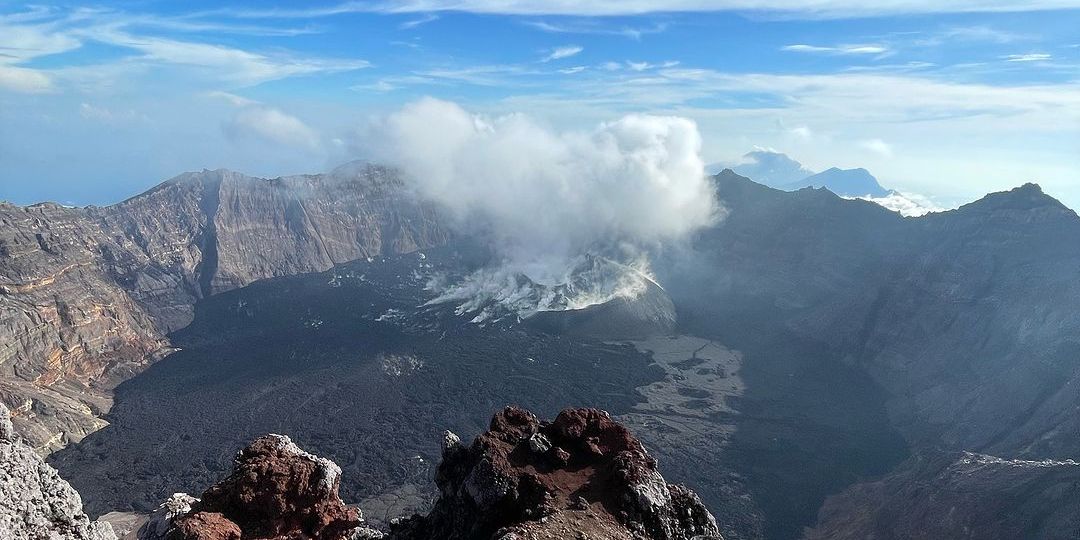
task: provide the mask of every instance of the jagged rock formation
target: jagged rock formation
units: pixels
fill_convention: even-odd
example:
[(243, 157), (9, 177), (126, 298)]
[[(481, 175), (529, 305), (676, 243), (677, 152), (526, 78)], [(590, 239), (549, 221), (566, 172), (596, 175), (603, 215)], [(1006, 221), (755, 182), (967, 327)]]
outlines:
[(82, 510), (82, 504), (78, 493), (68, 484), (29, 447), (15, 435), (6, 406), (0, 404), (0, 537), (4, 540), (116, 540), (112, 527), (106, 523), (92, 522)]
[(175, 493), (148, 516), (146, 522), (137, 530), (137, 538), (144, 540), (151, 540), (164, 539), (173, 525), (174, 520), (191, 512), (192, 507), (200, 501), (187, 493)]
[(340, 469), (333, 463), (302, 451), (286, 437), (272, 434), (259, 439), (239, 454), (232, 475), (209, 489), (200, 501), (176, 495), (161, 507), (139, 533), (139, 540), (225, 540), (264, 539), (357, 540), (385, 538), (391, 540), (542, 539), (585, 538), (604, 540), (721, 540), (714, 518), (691, 490), (666, 483), (641, 443), (604, 411), (593, 409), (567, 409), (552, 422), (542, 422), (524, 409), (509, 407), (493, 416), (490, 429), (465, 448), (455, 434), (445, 433), (443, 461), (435, 476), (441, 494), (430, 514), (394, 521), (388, 534), (364, 527), (358, 510), (345, 506), (338, 496)]
[(169, 348), (166, 334), (191, 322), (195, 300), (269, 277), (325, 270), (340, 262), (414, 250), (444, 243), (445, 233), (431, 208), (418, 204), (407, 194), (394, 170), (353, 163), (329, 173), (264, 180), (222, 170), (183, 174), (131, 199), (109, 207), (70, 208), (50, 203), (22, 207), (0, 202), (0, 400), (12, 406), (18, 431), (35, 447), (48, 451), (79, 439), (104, 425), (99, 416), (110, 407), (110, 389), (139, 370)]
[(345, 506), (338, 494), (341, 470), (335, 463), (303, 451), (286, 436), (268, 435), (258, 439), (238, 454), (232, 474), (206, 491), (200, 500), (181, 494), (176, 494), (159, 508), (139, 532), (139, 540), (196, 540), (256, 538), (264, 539), (281, 538), (295, 538), (335, 540), (359, 534), (362, 523), (358, 509)]
[(396, 540), (446, 540), (472, 538), (535, 539), (573, 538), (683, 540), (720, 536), (715, 521), (694, 493), (680, 486), (667, 484), (641, 443), (604, 411), (593, 409), (571, 409), (563, 411), (553, 422), (541, 422), (532, 413), (512, 406), (494, 415), (489, 429), (466, 448), (453, 433), (446, 432), (442, 462), (435, 477), (441, 494), (430, 514), (395, 522), (389, 537)]

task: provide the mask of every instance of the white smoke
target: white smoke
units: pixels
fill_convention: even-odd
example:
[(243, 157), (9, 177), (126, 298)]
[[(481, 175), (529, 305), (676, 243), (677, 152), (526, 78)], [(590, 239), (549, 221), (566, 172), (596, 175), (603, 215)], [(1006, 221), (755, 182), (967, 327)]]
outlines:
[(702, 140), (694, 121), (671, 116), (630, 115), (588, 131), (558, 132), (522, 114), (491, 117), (469, 113), (455, 103), (428, 98), (413, 103), (376, 123), (364, 139), (365, 147), (375, 159), (401, 168), (419, 195), (442, 205), (470, 232), (482, 231), (493, 239), (496, 251), (506, 262), (505, 267), (540, 283), (558, 283), (577, 258), (586, 253), (633, 252), (679, 238), (716, 220), (721, 210), (705, 174), (700, 152)]

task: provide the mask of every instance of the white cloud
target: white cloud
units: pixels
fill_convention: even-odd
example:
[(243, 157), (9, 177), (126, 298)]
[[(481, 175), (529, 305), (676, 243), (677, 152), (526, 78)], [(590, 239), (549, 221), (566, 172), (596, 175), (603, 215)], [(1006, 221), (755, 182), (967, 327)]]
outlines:
[(115, 125), (139, 120), (144, 121), (149, 121), (148, 117), (132, 108), (120, 109), (115, 109), (100, 105), (84, 102), (79, 105), (79, 115), (86, 120), (90, 120), (104, 124)]
[(211, 92), (208, 96), (225, 100), (238, 109), (231, 119), (225, 122), (222, 127), (226, 135), (235, 140), (253, 139), (302, 150), (315, 150), (321, 147), (321, 140), (318, 133), (299, 119), (278, 109), (241, 96), (225, 92)]
[(446, 83), (463, 83), (481, 86), (502, 87), (515, 85), (514, 80), (522, 76), (538, 74), (531, 68), (527, 69), (520, 65), (509, 64), (507, 65), (485, 65), (462, 67), (450, 67), (430, 69), (417, 72), (411, 77), (419, 77), (415, 82), (427, 81), (427, 83), (441, 82)]
[[(0, 17), (0, 86), (17, 91), (39, 92), (91, 80), (98, 87), (106, 87), (105, 77), (124, 79), (130, 87), (132, 77), (145, 73), (146, 68), (170, 67), (196, 70), (214, 80), (244, 86), (301, 75), (339, 72), (368, 67), (367, 61), (352, 59), (329, 59), (298, 55), (279, 49), (260, 53), (217, 44), (161, 37), (161, 31), (204, 33), (234, 33), (265, 36), (291, 36), (316, 31), (309, 28), (297, 29), (241, 25), (201, 20), (197, 16), (170, 18), (99, 9), (39, 9)], [(31, 69), (22, 65), (34, 59), (75, 50), (92, 41), (131, 50), (134, 54), (93, 65), (70, 65), (49, 70)]]
[(246, 107), (260, 105), (257, 101), (225, 91), (214, 91), (206, 93), (206, 96), (212, 98), (217, 98), (225, 100), (235, 107)]
[(864, 140), (859, 142), (859, 146), (881, 157), (890, 158), (893, 156), (893, 149), (891, 145), (878, 138)]
[(432, 13), (428, 13), (418, 18), (409, 20), (402, 23), (397, 28), (404, 30), (413, 29), (418, 27), (440, 19), (438, 15)]
[[(591, 70), (581, 76), (563, 80), (557, 91), (530, 95), (519, 94), (500, 103), (500, 110), (535, 110), (565, 125), (602, 119), (618, 111), (643, 110), (695, 118), (705, 135), (705, 154), (712, 161), (736, 160), (733, 150), (755, 144), (789, 147), (797, 141), (800, 156), (809, 168), (872, 166), (885, 185), (953, 201), (970, 200), (990, 190), (1007, 189), (1033, 178), (1049, 190), (1055, 189), (1071, 204), (1080, 205), (1080, 190), (1076, 183), (1075, 143), (1080, 134), (1080, 81), (996, 85), (944, 80), (933, 75), (866, 73), (801, 74), (736, 73), (689, 67), (680, 67), (646, 72)], [(855, 151), (858, 141), (880, 138), (894, 148), (894, 158), (886, 160), (869, 151)], [(795, 139), (788, 126), (810, 126), (815, 136), (809, 140)]]
[(495, 117), (473, 115), (455, 104), (429, 98), (411, 104), (375, 125), (361, 137), (360, 149), (378, 160), (401, 167), (420, 194), (443, 205), (469, 226), (492, 231), (502, 256), (521, 261), (573, 257), (587, 250), (628, 242), (637, 245), (678, 238), (715, 219), (718, 208), (704, 173), (700, 154), (701, 138), (693, 121), (679, 117), (632, 115), (602, 125), (589, 132), (557, 132), (519, 113)]
[(812, 2), (792, 0), (630, 0), (615, 2), (607, 0), (460, 0), (450, 3), (440, 0), (387, 0), (379, 1), (354, 0), (346, 2), (308, 8), (231, 11), (234, 16), (258, 18), (304, 18), (323, 17), (352, 12), (373, 12), (396, 13), (454, 11), (498, 14), (533, 15), (605, 16), (676, 12), (737, 11), (761, 12), (803, 16), (841, 18), (914, 13), (1019, 12), (1080, 7), (1080, 3), (1075, 0), (957, 0), (946, 2), (935, 0), (895, 0), (887, 2), (867, 2), (860, 0), (819, 0)]
[(800, 125), (788, 129), (788, 133), (800, 139), (805, 140), (809, 140), (814, 137), (814, 133), (809, 127), (804, 125)]
[(354, 85), (350, 87), (351, 90), (360, 91), (366, 90), (384, 93), (393, 91), (399, 89), (399, 85), (387, 79), (380, 79), (373, 83), (358, 85)]
[(641, 72), (658, 69), (675, 67), (679, 65), (680, 61), (667, 61), (660, 63), (652, 63), (645, 61), (632, 61), (618, 62), (608, 61), (597, 66), (602, 70), (607, 71), (613, 71), (628, 70), (634, 72)]
[(42, 71), (0, 64), (0, 88), (22, 93), (43, 93), (51, 91), (54, 89), (53, 83), (50, 77)]
[(218, 45), (135, 35), (109, 29), (98, 28), (84, 32), (95, 40), (114, 45), (138, 50), (145, 55), (139, 60), (146, 62), (169, 64), (205, 69), (225, 81), (246, 86), (301, 75), (349, 71), (369, 67), (369, 63), (362, 60), (332, 60), (313, 58), (292, 57), (286, 54), (271, 56)]
[(605, 21), (598, 21), (591, 18), (569, 23), (554, 23), (547, 21), (524, 21), (526, 25), (545, 32), (554, 33), (597, 35), (609, 35), (620, 36), (636, 40), (640, 40), (644, 35), (657, 34), (666, 31), (669, 25), (665, 23), (657, 23), (651, 26), (612, 26)]
[(586, 66), (573, 66), (573, 67), (557, 70), (561, 73), (566, 74), (574, 74), (579, 73), (586, 70)]
[(962, 26), (950, 28), (940, 33), (940, 38), (962, 41), (980, 42), (1007, 43), (1030, 39), (1030, 36), (1002, 30), (986, 26)]
[(566, 46), (556, 47), (549, 52), (546, 56), (541, 59), (541, 62), (548, 62), (571, 57), (581, 53), (584, 49), (583, 47), (575, 45), (568, 45)]
[(230, 136), (240, 138), (251, 137), (287, 146), (314, 149), (319, 148), (319, 137), (314, 131), (300, 120), (277, 109), (265, 107), (253, 107), (240, 110), (225, 126), (226, 133)]
[(926, 197), (916, 194), (893, 191), (883, 197), (856, 197), (859, 199), (870, 201), (892, 211), (897, 212), (904, 216), (913, 217), (923, 216), (929, 213), (945, 211), (946, 209)]
[(1030, 62), (1047, 61), (1053, 57), (1049, 54), (1043, 53), (1029, 53), (1025, 54), (1014, 54), (1003, 56), (1003, 59), (1009, 62)]
[(48, 15), (48, 11), (39, 10), (26, 13), (24, 17), (16, 15), (0, 16), (0, 89), (23, 93), (43, 93), (55, 90), (54, 81), (50, 74), (43, 70), (24, 67), (20, 65), (38, 58), (61, 53), (76, 49), (81, 46), (81, 42), (73, 37), (56, 32), (47, 24), (38, 24), (37, 19)]
[(890, 52), (889, 48), (883, 45), (865, 44), (849, 44), (833, 46), (818, 46), (803, 44), (795, 44), (782, 47), (781, 50), (792, 52), (815, 53), (845, 55), (882, 55)]
[(794, 112), (785, 116), (809, 126), (849, 122), (859, 124), (957, 120), (970, 117), (999, 118), (1040, 131), (1074, 129), (1080, 112), (1080, 83), (1036, 84), (997, 86), (986, 84), (948, 82), (928, 77), (871, 73), (849, 73), (810, 75), (784, 75), (761, 73), (732, 73), (706, 69), (674, 67), (641, 74), (635, 72), (615, 71), (566, 86), (564, 91), (587, 103), (616, 105), (622, 107), (678, 107), (692, 101), (722, 100), (731, 95), (741, 96), (748, 93), (762, 97), (769, 107), (752, 107), (759, 114), (768, 110)]

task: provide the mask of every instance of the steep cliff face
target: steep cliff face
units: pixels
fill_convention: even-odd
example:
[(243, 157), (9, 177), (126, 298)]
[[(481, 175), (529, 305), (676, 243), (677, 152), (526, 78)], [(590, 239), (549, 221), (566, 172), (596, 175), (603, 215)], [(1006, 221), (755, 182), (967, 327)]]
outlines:
[(433, 209), (414, 202), (393, 170), (354, 163), (326, 174), (266, 180), (222, 170), (183, 174), (127, 201), (105, 208), (66, 208), (52, 203), (23, 207), (0, 203), (0, 400), (13, 406), (18, 430), (36, 447), (49, 452), (103, 426), (98, 416), (109, 407), (109, 390), (167, 350), (166, 334), (191, 322), (195, 300), (269, 277), (325, 270), (335, 264), (359, 258), (406, 252), (443, 243), (447, 237)]
[[(1006, 462), (1065, 461), (1080, 453), (1079, 421), (1074, 413), (1080, 402), (1074, 389), (1080, 381), (1080, 358), (1077, 340), (1080, 322), (1073, 307), (1080, 302), (1080, 217), (1032, 184), (989, 196), (958, 209), (912, 220), (859, 201), (845, 201), (826, 191), (809, 189), (783, 194), (727, 172), (715, 179), (730, 214), (725, 222), (697, 239), (701, 267), (664, 280), (692, 330), (738, 347), (739, 333), (772, 335), (772, 344), (793, 339), (870, 375), (881, 386), (893, 424), (905, 435), (915, 459), (910, 460), (879, 490), (885, 507), (906, 504), (901, 486), (920, 478), (937, 487), (942, 466), (924, 456), (965, 451), (995, 456)], [(1010, 488), (979, 471), (971, 472), (971, 497), (950, 497), (946, 482), (937, 500), (949, 501), (957, 523), (978, 521), (984, 504)], [(866, 509), (839, 510), (841, 505), (860, 501), (861, 485), (847, 496), (834, 498), (820, 525), (825, 532), (841, 526), (831, 521)], [(1047, 479), (1040, 468), (1009, 468), (1013, 483), (1038, 487)], [(1039, 515), (1030, 514), (1012, 525), (1039, 527)], [(1047, 498), (1047, 511), (1059, 511), (1064, 499)], [(764, 390), (751, 381), (746, 394), (752, 398)], [(781, 369), (798, 369), (797, 357)]]
[(780, 193), (729, 173), (718, 177), (718, 188), (730, 211), (727, 221), (699, 238), (700, 274), (670, 278), (668, 290), (695, 321), (696, 329), (707, 335), (726, 325), (760, 324), (818, 344), (871, 374), (889, 392), (892, 416), (914, 444), (1029, 459), (1067, 459), (1080, 451), (1076, 418), (1063, 412), (1077, 406), (1076, 393), (1068, 391), (1080, 377), (1076, 337), (1080, 323), (1073, 307), (1080, 299), (1080, 217), (1032, 184), (989, 196), (953, 211), (911, 219), (859, 201), (845, 201), (823, 190)]
[(78, 439), (104, 425), (96, 416), (110, 405), (107, 390), (114, 376), (133, 372), (167, 345), (162, 333), (145, 307), (139, 304), (115, 278), (112, 269), (119, 259), (142, 265), (146, 259), (117, 231), (108, 231), (86, 211), (46, 204), (23, 208), (0, 204), (0, 393), (0, 399), (12, 408), (17, 428), (35, 448), (50, 449)]

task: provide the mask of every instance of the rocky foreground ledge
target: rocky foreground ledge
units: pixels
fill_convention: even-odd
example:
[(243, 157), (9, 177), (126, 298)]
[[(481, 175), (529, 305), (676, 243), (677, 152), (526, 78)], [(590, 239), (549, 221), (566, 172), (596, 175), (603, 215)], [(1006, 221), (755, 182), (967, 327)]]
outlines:
[(83, 511), (79, 494), (23, 440), (16, 436), (6, 407), (0, 403), (0, 540), (115, 540), (116, 536), (110, 524), (91, 521)]
[(180, 493), (164, 503), (137, 532), (139, 540), (237, 540), (260, 539), (301, 540), (449, 540), (464, 539), (721, 540), (715, 520), (694, 493), (683, 487), (666, 483), (641, 443), (604, 411), (592, 409), (566, 409), (553, 422), (545, 422), (521, 408), (509, 407), (493, 416), (489, 430), (466, 447), (452, 432), (445, 433), (443, 458), (435, 477), (441, 494), (429, 514), (393, 520), (390, 532), (367, 528), (358, 510), (345, 505), (338, 496), (340, 469), (332, 462), (304, 452), (283, 435), (264, 435), (238, 454), (233, 473), (205, 492), (200, 500)]

